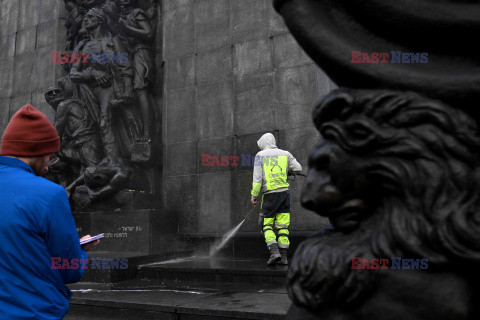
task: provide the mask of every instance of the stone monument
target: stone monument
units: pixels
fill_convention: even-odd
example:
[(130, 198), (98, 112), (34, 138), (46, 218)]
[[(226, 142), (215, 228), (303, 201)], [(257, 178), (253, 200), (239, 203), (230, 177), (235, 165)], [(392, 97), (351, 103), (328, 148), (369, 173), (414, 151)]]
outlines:
[[(66, 73), (55, 85), (46, 90), (45, 98), (55, 111), (56, 126), (62, 142), (62, 147), (50, 164), (49, 178), (63, 185), (67, 190), (80, 234), (91, 234), (104, 233), (107, 239), (102, 247), (102, 251), (140, 252), (148, 254), (151, 250), (152, 233), (165, 231), (152, 226), (158, 222), (166, 225), (161, 216), (160, 192), (156, 182), (160, 176), (161, 154), (161, 125), (159, 109), (153, 102), (155, 70), (154, 47), (158, 2), (154, 0), (64, 0), (66, 12), (65, 24), (67, 35), (65, 47), (57, 55)], [(112, 242), (107, 238), (119, 238)]]
[(288, 290), (293, 303), (286, 319), (475, 319), (477, 314), (478, 282), (476, 274), (480, 259), (480, 204), (478, 192), (480, 185), (480, 136), (478, 128), (478, 98), (480, 94), (480, 66), (472, 39), (479, 23), (480, 6), (475, 2), (445, 1), (440, 2), (372, 0), (365, 1), (299, 0), (275, 0), (275, 6), (300, 44), (341, 88), (322, 97), (314, 108), (313, 120), (322, 137), (310, 155), (308, 177), (302, 197), (302, 205), (330, 219), (331, 227), (312, 235), (296, 251), (288, 276)]

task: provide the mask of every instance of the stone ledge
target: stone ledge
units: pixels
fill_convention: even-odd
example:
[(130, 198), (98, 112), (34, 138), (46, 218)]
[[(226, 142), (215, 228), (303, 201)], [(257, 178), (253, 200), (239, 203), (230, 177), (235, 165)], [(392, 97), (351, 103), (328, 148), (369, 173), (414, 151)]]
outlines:
[(283, 320), (290, 304), (287, 293), (220, 292), (216, 293), (197, 291), (186, 291), (162, 289), (152, 289), (154, 290), (122, 291), (87, 292), (83, 293), (75, 292), (70, 302), (71, 310), (65, 319), (69, 320), (86, 319), (108, 319), (107, 316), (115, 315), (115, 319), (172, 319), (168, 317), (175, 316), (179, 319), (213, 319), (217, 320), (242, 319)]

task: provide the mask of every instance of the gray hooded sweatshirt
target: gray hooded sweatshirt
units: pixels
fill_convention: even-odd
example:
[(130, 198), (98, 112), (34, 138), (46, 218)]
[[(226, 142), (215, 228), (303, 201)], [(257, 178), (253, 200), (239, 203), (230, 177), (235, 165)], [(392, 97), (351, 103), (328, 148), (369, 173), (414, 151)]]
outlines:
[[(253, 176), (253, 180), (252, 197), (254, 198), (258, 197), (255, 186), (261, 184), (261, 191), (265, 194), (276, 192), (280, 192), (288, 190), (288, 183), (284, 186), (275, 189), (275, 183), (271, 183), (275, 179), (275, 175), (283, 175), (281, 166), (286, 166), (286, 173), (299, 173), (302, 171), (302, 167), (290, 152), (277, 148), (275, 137), (270, 133), (266, 133), (256, 142), (261, 150), (261, 151), (256, 154)], [(265, 172), (265, 168), (264, 163), (267, 163), (267, 168), (270, 168), (269, 172)], [(267, 187), (267, 181), (271, 184)], [(268, 163), (273, 164), (268, 167)]]

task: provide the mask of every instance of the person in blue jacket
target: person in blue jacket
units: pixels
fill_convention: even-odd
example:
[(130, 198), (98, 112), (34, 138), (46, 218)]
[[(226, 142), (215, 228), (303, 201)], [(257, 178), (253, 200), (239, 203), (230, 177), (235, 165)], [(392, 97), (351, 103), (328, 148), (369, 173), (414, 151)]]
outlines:
[[(65, 189), (59, 185), (40, 177), (48, 171), (48, 163), (52, 155), (60, 149), (60, 140), (55, 128), (45, 115), (30, 105), (26, 105), (16, 112), (10, 121), (3, 135), (0, 148), (0, 319), (62, 319), (67, 314), (72, 293), (64, 284), (79, 282), (85, 270), (80, 265), (75, 268), (67, 269), (75, 265), (71, 262), (87, 259), (87, 251), (100, 242), (98, 240), (85, 246), (81, 247)], [(63, 263), (56, 263), (56, 268), (52, 268), (54, 259)]]

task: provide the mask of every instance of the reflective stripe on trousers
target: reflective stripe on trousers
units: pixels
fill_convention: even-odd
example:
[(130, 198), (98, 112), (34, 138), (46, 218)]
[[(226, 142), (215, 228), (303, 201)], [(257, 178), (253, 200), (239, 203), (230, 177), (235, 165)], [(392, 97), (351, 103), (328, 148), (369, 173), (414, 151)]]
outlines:
[[(265, 239), (267, 246), (273, 243), (278, 243), (278, 248), (289, 248), (290, 243), (288, 238), (289, 234), (288, 228), (290, 223), (290, 213), (277, 213), (275, 218), (264, 218), (263, 231)], [(274, 231), (276, 231), (278, 235), (278, 240), (277, 236)]]

